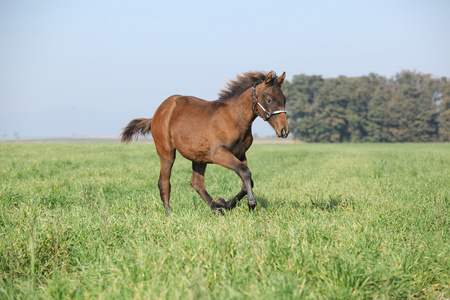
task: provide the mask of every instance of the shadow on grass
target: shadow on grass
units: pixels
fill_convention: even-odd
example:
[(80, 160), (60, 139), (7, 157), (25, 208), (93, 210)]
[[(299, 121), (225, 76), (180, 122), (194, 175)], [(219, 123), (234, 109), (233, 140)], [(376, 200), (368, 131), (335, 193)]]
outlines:
[[(306, 195), (306, 199), (295, 199), (289, 200), (281, 198), (279, 199), (270, 199), (265, 195), (261, 195), (256, 197), (257, 202), (259, 207), (267, 210), (274, 209), (278, 209), (288, 207), (299, 210), (314, 209), (331, 212), (337, 209), (354, 209), (354, 203), (353, 199), (345, 197), (341, 195), (326, 195), (320, 196)], [(191, 208), (193, 210), (203, 209), (204, 203), (199, 197), (192, 197)], [(238, 202), (236, 206), (247, 206), (247, 197), (245, 197), (240, 201)]]
[(257, 201), (260, 206), (266, 209), (268, 209), (271, 205), (269, 200), (266, 199), (268, 198), (262, 197), (257, 197)]
[(306, 210), (310, 209), (326, 211), (330, 212), (339, 209), (354, 209), (354, 203), (353, 199), (349, 198), (339, 195), (336, 196), (332, 195), (314, 196), (310, 195), (306, 195), (307, 199), (293, 199), (291, 200), (281, 199), (274, 202), (268, 201), (265, 197), (258, 198), (258, 202), (260, 203), (262, 207), (267, 208), (274, 206), (276, 210), (283, 207), (288, 207), (293, 208), (297, 210)]
[(314, 209), (318, 209), (324, 211), (332, 211), (338, 208), (343, 209), (349, 209), (354, 210), (354, 200), (350, 197), (346, 197), (342, 195), (314, 196), (309, 196), (309, 203), (305, 203), (304, 206), (308, 206)]
[(328, 198), (322, 197), (324, 198), (320, 197), (309, 198), (311, 207), (322, 210), (329, 211), (330, 211), (336, 208), (342, 204), (342, 200), (338, 197), (328, 196)]

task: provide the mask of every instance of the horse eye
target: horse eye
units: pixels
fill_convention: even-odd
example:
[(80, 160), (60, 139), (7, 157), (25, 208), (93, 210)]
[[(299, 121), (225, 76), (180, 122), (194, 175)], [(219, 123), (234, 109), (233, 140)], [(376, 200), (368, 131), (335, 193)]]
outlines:
[(270, 99), (267, 99), (267, 103), (270, 104), (272, 103), (272, 99), (268, 98)]

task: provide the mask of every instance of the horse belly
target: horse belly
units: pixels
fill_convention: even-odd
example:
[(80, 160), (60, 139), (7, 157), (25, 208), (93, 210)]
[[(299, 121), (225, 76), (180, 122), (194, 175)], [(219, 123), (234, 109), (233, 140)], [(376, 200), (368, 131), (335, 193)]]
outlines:
[(210, 149), (210, 144), (206, 136), (206, 130), (209, 126), (206, 124), (202, 124), (202, 119), (197, 118), (194, 120), (183, 115), (178, 122), (173, 122), (170, 131), (173, 145), (182, 156), (192, 161), (206, 163), (211, 162)]
[(200, 138), (186, 134), (183, 134), (183, 131), (176, 133), (172, 137), (173, 143), (178, 152), (184, 157), (192, 161), (198, 162), (207, 163), (211, 162), (210, 153), (210, 147), (206, 141)]

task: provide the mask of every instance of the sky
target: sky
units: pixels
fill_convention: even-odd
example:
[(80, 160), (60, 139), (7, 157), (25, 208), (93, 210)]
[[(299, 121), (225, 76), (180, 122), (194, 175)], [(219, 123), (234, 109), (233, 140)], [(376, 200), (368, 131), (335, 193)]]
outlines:
[[(1, 0), (0, 5), (0, 138), (79, 137), (119, 136), (121, 130), (131, 119), (141, 117), (150, 118), (159, 105), (169, 96), (176, 94), (196, 96), (208, 100), (215, 100), (220, 89), (237, 74), (252, 70), (275, 71), (279, 75), (286, 71), (288, 81), (296, 74), (321, 75), (327, 78), (342, 75), (353, 77), (374, 73), (390, 77), (403, 70), (408, 70), (440, 76), (450, 77), (450, 1), (446, 0), (311, 1), (249, 1), (245, 0), (209, 1), (102, 1), (98, 0), (62, 1)], [(276, 135), (270, 126), (259, 118), (254, 122), (253, 133), (261, 136)]]

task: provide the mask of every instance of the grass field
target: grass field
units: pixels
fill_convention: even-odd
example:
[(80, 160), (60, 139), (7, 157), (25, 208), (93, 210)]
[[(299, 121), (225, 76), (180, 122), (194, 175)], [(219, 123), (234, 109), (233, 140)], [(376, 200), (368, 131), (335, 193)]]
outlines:
[[(254, 144), (247, 155), (255, 184), (254, 192), (259, 204), (253, 213), (249, 213), (245, 197), (236, 209), (221, 216), (214, 215), (190, 186), (191, 163), (178, 155), (172, 175), (172, 214), (166, 217), (157, 188), (159, 161), (152, 144), (144, 143), (125, 145), (111, 142), (91, 143), (46, 143), (0, 144), (0, 299), (28, 298), (175, 299), (278, 299), (419, 298), (444, 299), (450, 297), (450, 144)], [(217, 166), (209, 166), (206, 172), (207, 189), (213, 197), (232, 198), (242, 185), (235, 173)]]

